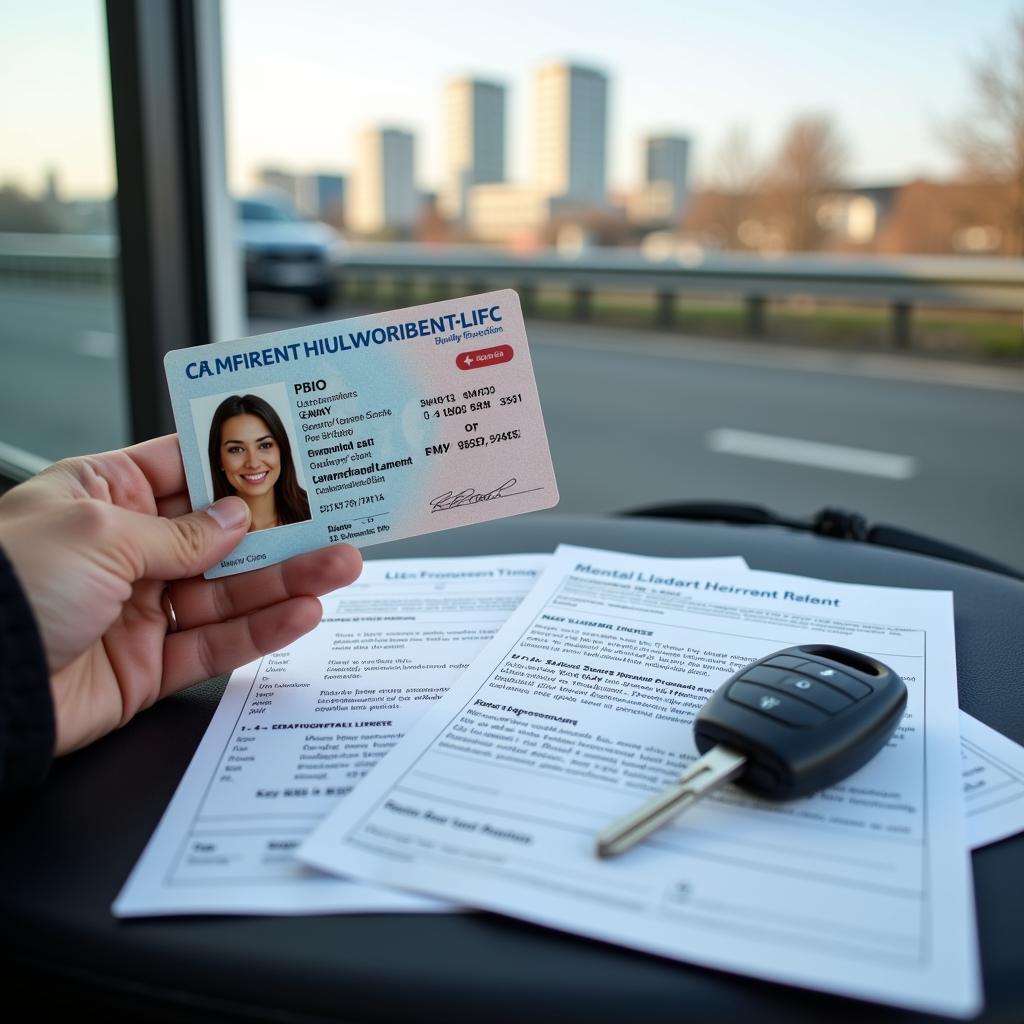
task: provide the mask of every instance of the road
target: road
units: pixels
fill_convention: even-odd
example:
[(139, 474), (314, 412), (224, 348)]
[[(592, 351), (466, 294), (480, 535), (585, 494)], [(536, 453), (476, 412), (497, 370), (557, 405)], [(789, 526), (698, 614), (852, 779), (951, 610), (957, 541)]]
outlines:
[[(1024, 374), (885, 356), (862, 357), (778, 346), (678, 338), (628, 329), (531, 322), (530, 340), (561, 496), (560, 513), (603, 513), (672, 500), (729, 500), (766, 506), (786, 515), (807, 516), (827, 505), (859, 512), (868, 519), (918, 531), (1024, 568)], [(26, 296), (25, 285), (0, 287), (0, 330), (5, 356), (0, 385), (0, 440), (46, 456), (111, 447), (125, 435), (115, 312), (111, 297), (88, 287)], [(313, 319), (286, 299), (259, 303), (250, 324), (253, 333), (277, 330)], [(318, 320), (352, 314), (352, 310), (335, 310)]]
[(0, 280), (0, 351), (4, 352), (0, 380), (0, 441), (47, 458), (105, 450), (124, 444), (128, 436), (128, 415), (120, 355), (120, 320), (113, 291), (96, 285), (63, 283), (59, 285)]
[(928, 534), (1024, 567), (1024, 452), (1024, 393), (881, 377), (794, 363), (779, 365), (757, 351), (749, 361), (723, 361), (679, 347), (637, 354), (625, 339), (608, 337), (606, 348), (583, 347), (605, 340), (605, 331), (535, 329), (537, 373), (566, 511), (623, 509), (661, 500), (729, 500), (762, 505), (789, 516), (808, 516), (826, 505), (859, 512), (871, 522), (883, 522)]

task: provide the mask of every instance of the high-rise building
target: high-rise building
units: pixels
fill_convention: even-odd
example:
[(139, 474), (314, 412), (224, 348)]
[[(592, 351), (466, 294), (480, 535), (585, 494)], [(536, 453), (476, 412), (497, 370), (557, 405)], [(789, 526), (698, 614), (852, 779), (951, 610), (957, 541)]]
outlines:
[(681, 213), (686, 200), (689, 163), (690, 140), (686, 137), (673, 135), (649, 136), (645, 141), (645, 181), (650, 184), (657, 183), (667, 183), (672, 187), (673, 201), (673, 214)]
[(536, 183), (542, 194), (588, 205), (604, 205), (607, 198), (608, 77), (600, 71), (570, 63), (557, 63), (543, 66), (536, 75)]
[(351, 195), (346, 208), (346, 221), (355, 232), (373, 234), (389, 231), (404, 232), (413, 228), (419, 215), (419, 197), (415, 185), (414, 162), (414, 136), (410, 132), (395, 128), (369, 128), (361, 134), (358, 145), (355, 170), (352, 176)]
[(58, 173), (55, 168), (49, 167), (46, 172), (44, 190), (41, 198), (44, 202), (48, 202), (52, 204), (60, 204), (61, 200)]
[(689, 163), (690, 141), (686, 137), (674, 135), (653, 135), (644, 139), (644, 182), (626, 197), (626, 210), (630, 221), (646, 227), (670, 227), (678, 222), (684, 212), (688, 198), (687, 180)]
[(302, 181), (300, 191), (300, 208), (321, 220), (335, 220), (340, 219), (343, 207), (345, 194), (345, 179), (342, 175), (330, 173), (314, 173), (306, 176)]
[(467, 214), (467, 198), (469, 189), (478, 184), (501, 182), (505, 180), (505, 87), (498, 83), (466, 78), (450, 81), (445, 90), (446, 153), (446, 173), (440, 201), (442, 211), (448, 218), (463, 221)]

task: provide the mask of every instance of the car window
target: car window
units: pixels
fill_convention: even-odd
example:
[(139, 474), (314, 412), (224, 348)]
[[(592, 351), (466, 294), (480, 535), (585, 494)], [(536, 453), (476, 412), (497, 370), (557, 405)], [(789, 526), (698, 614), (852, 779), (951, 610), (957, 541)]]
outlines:
[(118, 447), (129, 440), (128, 369), (123, 337), (116, 211), (117, 174), (115, 168), (104, 6), (99, 0), (55, 0), (41, 5), (33, 0), (13, 0), (3, 6), (3, 31), (0, 35), (0, 74), (5, 102), (0, 105), (0, 319), (0, 344), (4, 371), (0, 379), (0, 443), (48, 459)]
[(246, 200), (239, 203), (241, 219), (247, 222), (294, 222), (298, 220), (292, 213), (282, 206), (266, 203)]

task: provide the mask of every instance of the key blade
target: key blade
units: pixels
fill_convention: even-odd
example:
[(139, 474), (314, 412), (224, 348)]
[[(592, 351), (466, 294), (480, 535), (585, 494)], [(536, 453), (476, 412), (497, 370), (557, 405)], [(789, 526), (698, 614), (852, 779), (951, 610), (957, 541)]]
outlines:
[(597, 836), (596, 854), (603, 859), (616, 856), (631, 848), (694, 803), (723, 786), (741, 774), (747, 760), (745, 756), (724, 746), (716, 746), (696, 761), (667, 789), (609, 826)]

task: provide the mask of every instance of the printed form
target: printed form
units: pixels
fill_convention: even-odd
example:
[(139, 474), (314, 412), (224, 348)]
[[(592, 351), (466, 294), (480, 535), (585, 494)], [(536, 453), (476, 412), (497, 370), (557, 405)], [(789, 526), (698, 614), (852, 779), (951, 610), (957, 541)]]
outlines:
[(315, 630), (282, 650), (235, 671), (209, 727), (163, 819), (112, 909), (119, 916), (219, 912), (254, 913), (397, 911), (443, 909), (441, 904), (402, 893), (353, 884), (312, 870), (294, 861), (294, 851), (304, 837), (448, 687), (503, 623), (533, 585), (549, 555), (510, 555), (492, 558), (367, 561), (359, 581), (324, 598), (324, 618)]
[(963, 787), (968, 841), (973, 850), (1024, 830), (1024, 748), (966, 713), (961, 712)]
[[(306, 637), (233, 673), (222, 700), (171, 804), (113, 908), (118, 916), (202, 913), (316, 913), (441, 910), (448, 906), (401, 892), (360, 885), (311, 869), (294, 860), (294, 849), (321, 819), (453, 683), (531, 589), (551, 555), (533, 555), (368, 561), (358, 582), (325, 597), (323, 622)], [(743, 567), (742, 558), (693, 560), (695, 565)]]
[[(969, 1017), (981, 1007), (972, 888), (960, 795), (963, 788), (950, 593), (852, 585), (748, 570), (698, 570), (684, 562), (561, 547), (536, 586), (456, 685), (303, 844), (298, 855), (318, 867), (498, 912), (657, 954), (783, 982), (930, 1011)], [(898, 731), (876, 758), (844, 782), (810, 798), (773, 806), (728, 786), (622, 857), (600, 862), (593, 852), (597, 831), (665, 786), (696, 756), (690, 722), (705, 700), (735, 669), (776, 649), (810, 641), (856, 648), (889, 664), (909, 685), (909, 705)]]

